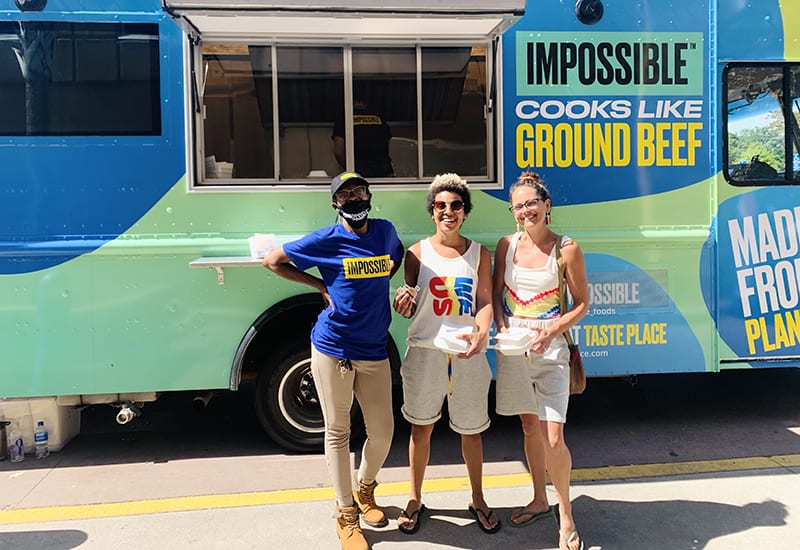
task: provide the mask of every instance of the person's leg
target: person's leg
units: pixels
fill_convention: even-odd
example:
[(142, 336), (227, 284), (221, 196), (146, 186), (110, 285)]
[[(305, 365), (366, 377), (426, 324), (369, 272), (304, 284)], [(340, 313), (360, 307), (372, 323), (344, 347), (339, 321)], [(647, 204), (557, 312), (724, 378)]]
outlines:
[(564, 441), (564, 423), (548, 421), (542, 423), (542, 429), (546, 431), (546, 467), (558, 498), (559, 528), (560, 532), (559, 547), (571, 550), (579, 550), (581, 543), (579, 537), (574, 537), (569, 545), (567, 541), (576, 529), (573, 517), (569, 490), (572, 465), (571, 455)]
[(481, 523), (483, 531), (491, 532), (498, 528), (500, 523), (496, 513), (489, 507), (484, 498), (482, 482), (483, 459), (482, 446), (482, 435), (478, 434), (461, 434), (462, 454), (467, 470), (471, 488), (471, 498), (470, 509), (475, 511), (476, 521)]
[(461, 449), (471, 487), (471, 496), (470, 507), (484, 531), (493, 531), (499, 528), (499, 520), (497, 516), (486, 503), (483, 490), (483, 450), (481, 433), (489, 427), (490, 423), (488, 412), (488, 395), (492, 377), (491, 370), (484, 354), (479, 354), (467, 359), (453, 357), (452, 393), (448, 393), (448, 408), (450, 419), (450, 428), (461, 435)]
[(557, 337), (551, 344), (537, 364), (540, 368), (536, 383), (536, 388), (539, 405), (540, 430), (544, 440), (546, 468), (557, 495), (560, 528), (559, 547), (568, 550), (578, 550), (582, 543), (576, 535), (569, 544), (568, 541), (575, 530), (569, 491), (572, 460), (564, 439), (564, 425), (566, 421), (569, 399), (569, 349), (563, 337)]
[(483, 497), (483, 439), (480, 434), (461, 434), (461, 455), (467, 468), (467, 477), (469, 477), (469, 485), (472, 490), (472, 504), (481, 508), (486, 507), (486, 502)]
[(550, 357), (545, 356), (552, 362), (542, 369), (543, 375), (539, 385), (540, 411), (540, 428), (545, 446), (546, 468), (556, 493), (558, 501), (559, 527), (559, 548), (563, 550), (578, 550), (583, 546), (579, 536), (572, 536), (576, 529), (572, 513), (570, 494), (570, 479), (572, 467), (572, 459), (564, 438), (564, 425), (566, 420), (569, 398), (569, 380), (568, 351), (565, 342), (561, 345), (551, 344)]
[(349, 446), (350, 424), (350, 409), (352, 404), (354, 371), (342, 373), (337, 366), (339, 360), (320, 352), (312, 345), (311, 350), (311, 368), (325, 424), (325, 452), (328, 468), (332, 479), (337, 501), (337, 506), (335, 515), (337, 532), (342, 548), (348, 550), (368, 550), (368, 543), (364, 537), (359, 521), (359, 510), (353, 501)]
[(414, 514), (422, 507), (422, 486), (427, 465), (429, 461), (431, 436), (434, 428), (434, 424), (426, 425), (420, 425), (412, 424), (408, 447), (410, 478), (410, 491), (409, 498), (403, 513), (398, 519), (398, 525), (401, 530), (408, 531), (414, 529), (419, 519), (419, 514)]
[(544, 444), (539, 427), (539, 405), (535, 382), (539, 371), (528, 358), (520, 356), (504, 356), (501, 352), (496, 358), (496, 413), (506, 415), (519, 415), (523, 436), (523, 445), (533, 485), (533, 498), (526, 506), (513, 510), (509, 521), (512, 526), (522, 526), (542, 517), (548, 508), (545, 487), (545, 453)]
[(461, 442), (462, 456), (466, 466), (471, 489), (471, 503), (476, 507), (486, 510), (487, 506), (484, 497), (482, 483), (483, 458), (482, 449), (482, 438), (481, 434), (461, 434)]
[(422, 506), (422, 487), (426, 470), (430, 455), (431, 437), (436, 422), (441, 416), (442, 406), (447, 389), (447, 368), (446, 355), (440, 351), (411, 346), (407, 350), (401, 369), (404, 402), (402, 408), (403, 417), (411, 424), (411, 432), (408, 447), (410, 486), (409, 499), (397, 522), (401, 531), (408, 534), (415, 532), (419, 524)]
[[(422, 486), (427, 465), (429, 461), (431, 444), (431, 436), (434, 428), (434, 424), (429, 425), (412, 425), (408, 451), (409, 455), (410, 479), (411, 491), (409, 497), (410, 502), (415, 500), (421, 504)], [(408, 510), (410, 513), (414, 510)]]
[(510, 520), (513, 525), (522, 525), (541, 517), (540, 514), (546, 513), (550, 510), (546, 493), (545, 443), (540, 428), (539, 416), (531, 414), (520, 414), (520, 418), (523, 434), (524, 450), (532, 480), (533, 488), (533, 499), (524, 507), (513, 511)]
[(340, 372), (337, 359), (320, 352), (312, 345), (311, 368), (325, 424), (325, 455), (338, 504), (343, 507), (353, 506), (351, 470), (349, 445), (350, 433), (350, 412), (353, 395), (354, 371)]
[(391, 373), (389, 359), (381, 361), (354, 361), (355, 380), (354, 385), (354, 392), (363, 414), (367, 433), (367, 438), (363, 447), (361, 463), (359, 469), (359, 480), (366, 483), (373, 483), (387, 456), (392, 442), (394, 423), (392, 400)]
[(363, 447), (361, 463), (356, 476), (356, 488), (353, 497), (362, 514), (363, 522), (375, 527), (385, 526), (388, 521), (383, 511), (375, 504), (374, 492), (377, 485), (376, 477), (388, 454), (392, 439), (394, 422), (392, 404), (390, 363), (388, 359), (381, 361), (354, 361), (355, 377), (354, 392), (362, 411), (366, 427), (367, 437)]

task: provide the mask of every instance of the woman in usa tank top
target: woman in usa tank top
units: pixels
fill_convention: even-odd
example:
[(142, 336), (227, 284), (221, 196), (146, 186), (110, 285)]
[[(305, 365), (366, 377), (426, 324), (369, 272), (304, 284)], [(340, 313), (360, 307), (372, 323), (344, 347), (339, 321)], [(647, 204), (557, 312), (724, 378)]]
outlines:
[[(488, 395), (491, 379), (491, 371), (485, 355), (486, 342), (493, 318), (492, 302), (491, 257), (487, 248), (463, 236), (460, 230), (472, 206), (467, 183), (456, 174), (441, 174), (434, 179), (428, 192), (426, 206), (436, 228), (433, 235), (409, 247), (405, 262), (405, 286), (397, 290), (394, 307), (397, 312), (412, 319), (409, 328), (406, 354), (401, 367), (404, 401), (401, 412), (412, 425), (409, 452), (411, 490), (408, 502), (398, 521), (398, 529), (405, 534), (413, 534), (419, 529), (425, 513), (421, 492), (430, 449), (430, 441), (435, 422), (441, 417), (443, 402), (447, 399), (450, 428), (461, 436), (461, 448), (473, 493), (468, 508), (482, 531), (491, 535), (500, 529), (500, 520), (485, 501), (482, 484), (482, 432), (489, 428)], [(442, 350), (436, 336), (445, 324), (464, 329), (460, 335), (461, 349)]]

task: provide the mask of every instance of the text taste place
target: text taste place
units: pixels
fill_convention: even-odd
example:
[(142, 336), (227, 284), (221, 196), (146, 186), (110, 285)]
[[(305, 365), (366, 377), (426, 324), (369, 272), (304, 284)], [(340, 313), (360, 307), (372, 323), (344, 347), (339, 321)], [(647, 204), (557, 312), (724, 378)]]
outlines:
[(588, 346), (619, 346), (642, 345), (662, 345), (667, 344), (667, 334), (666, 323), (662, 323), (621, 324), (582, 325), (583, 333), (583, 340), (581, 344)]

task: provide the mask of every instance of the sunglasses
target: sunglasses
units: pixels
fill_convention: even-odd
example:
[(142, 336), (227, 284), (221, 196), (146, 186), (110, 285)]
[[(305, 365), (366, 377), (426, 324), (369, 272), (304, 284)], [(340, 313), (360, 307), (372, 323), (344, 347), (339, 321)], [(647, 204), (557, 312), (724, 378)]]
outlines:
[(451, 212), (458, 212), (464, 209), (464, 202), (460, 200), (456, 200), (451, 202), (441, 201), (434, 201), (433, 206), (435, 210), (441, 212), (445, 211), (449, 204)]
[(521, 212), (524, 208), (531, 209), (537, 206), (543, 200), (540, 198), (533, 198), (528, 200), (523, 203), (519, 203), (508, 207), (509, 211), (514, 212)]
[(353, 189), (337, 191), (334, 195), (335, 199), (339, 202), (344, 202), (348, 200), (351, 196), (355, 197), (359, 199), (366, 199), (369, 194), (368, 188), (362, 185), (351, 188)]

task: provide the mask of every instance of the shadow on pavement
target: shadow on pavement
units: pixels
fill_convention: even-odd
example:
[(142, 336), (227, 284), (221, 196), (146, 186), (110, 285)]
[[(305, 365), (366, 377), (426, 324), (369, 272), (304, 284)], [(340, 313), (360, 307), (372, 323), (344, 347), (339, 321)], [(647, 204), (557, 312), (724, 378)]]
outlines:
[(621, 548), (646, 548), (651, 550), (702, 549), (713, 539), (745, 531), (757, 527), (777, 527), (786, 525), (787, 509), (783, 503), (772, 500), (750, 503), (740, 506), (703, 501), (673, 500), (642, 502), (628, 502), (613, 500), (599, 500), (586, 496), (579, 496), (573, 503), (574, 514), (582, 520), (580, 528), (583, 532), (590, 533), (592, 540), (585, 540), (586, 548), (597, 546), (610, 549)]
[[(778, 527), (786, 525), (787, 509), (783, 503), (771, 500), (738, 506), (705, 501), (672, 500), (643, 502), (629, 502), (614, 500), (600, 500), (585, 496), (580, 496), (573, 501), (574, 516), (580, 518), (579, 533), (584, 534), (585, 549), (648, 550), (702, 549), (714, 539), (759, 527)], [(439, 508), (428, 506), (428, 512), (423, 519), (418, 532), (410, 536), (398, 532), (392, 523), (389, 527), (379, 530), (365, 530), (366, 537), (373, 545), (379, 542), (395, 544), (414, 541), (419, 545), (476, 550), (494, 550), (501, 548), (535, 550), (558, 548), (558, 525), (554, 516), (521, 528), (510, 528), (507, 523), (512, 508), (493, 508), (503, 523), (502, 529), (494, 535), (487, 535), (479, 531), (466, 509)], [(386, 507), (387, 517), (395, 520), (401, 511), (398, 507)]]
[(88, 536), (85, 532), (78, 530), (41, 530), (37, 531), (26, 531), (7, 533), (0, 533), (0, 549), (32, 549), (37, 548), (41, 549), (45, 548), (55, 550), (65, 550), (78, 547), (88, 540)]

